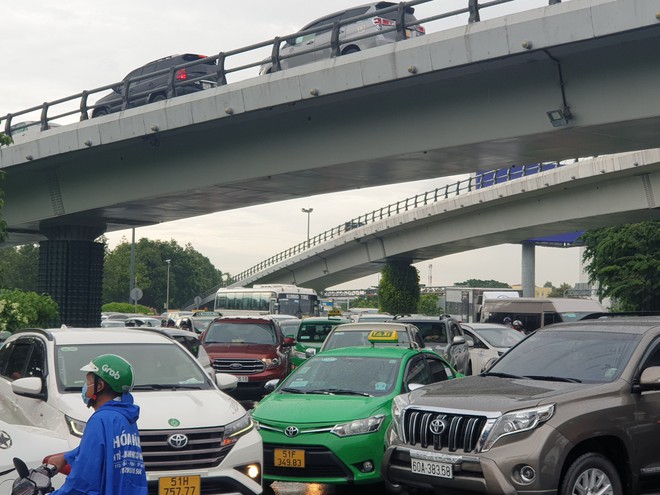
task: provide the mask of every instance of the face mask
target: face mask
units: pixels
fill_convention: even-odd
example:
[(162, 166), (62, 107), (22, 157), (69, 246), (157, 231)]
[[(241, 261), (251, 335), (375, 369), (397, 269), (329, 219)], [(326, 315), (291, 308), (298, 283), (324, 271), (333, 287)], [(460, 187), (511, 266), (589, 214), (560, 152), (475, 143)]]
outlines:
[(85, 405), (89, 407), (90, 403), (89, 405), (91, 399), (85, 395), (88, 388), (87, 385), (87, 383), (85, 382), (82, 387), (82, 399)]

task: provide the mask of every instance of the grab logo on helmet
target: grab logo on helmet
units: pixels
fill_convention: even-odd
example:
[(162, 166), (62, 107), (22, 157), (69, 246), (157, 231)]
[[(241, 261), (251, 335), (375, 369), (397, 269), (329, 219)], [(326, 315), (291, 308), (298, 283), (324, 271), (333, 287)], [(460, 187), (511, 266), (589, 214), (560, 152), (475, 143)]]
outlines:
[(101, 369), (109, 375), (114, 378), (118, 380), (121, 376), (119, 372), (115, 370), (111, 369), (109, 365), (105, 364), (106, 365), (103, 365)]

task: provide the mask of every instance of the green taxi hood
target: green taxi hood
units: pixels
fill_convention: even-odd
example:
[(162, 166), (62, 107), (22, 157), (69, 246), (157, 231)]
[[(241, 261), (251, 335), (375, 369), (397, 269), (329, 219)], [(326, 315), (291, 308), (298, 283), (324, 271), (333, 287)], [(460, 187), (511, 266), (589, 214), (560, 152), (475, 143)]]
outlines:
[(286, 424), (294, 423), (299, 426), (304, 424), (329, 423), (339, 423), (368, 417), (379, 413), (387, 416), (391, 414), (391, 404), (395, 393), (380, 397), (366, 397), (347, 395), (296, 394), (282, 393), (275, 391), (263, 399), (254, 410), (252, 415), (257, 421), (279, 422)]

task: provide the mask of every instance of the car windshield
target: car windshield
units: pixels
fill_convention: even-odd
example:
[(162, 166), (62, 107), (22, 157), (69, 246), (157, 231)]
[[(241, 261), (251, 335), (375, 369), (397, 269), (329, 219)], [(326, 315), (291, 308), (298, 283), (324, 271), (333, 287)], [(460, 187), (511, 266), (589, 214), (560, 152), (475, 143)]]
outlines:
[(396, 389), (399, 373), (401, 358), (394, 358), (339, 356), (324, 356), (320, 354), (306, 361), (289, 376), (280, 389), (281, 393), (327, 394), (338, 395), (360, 395), (381, 396), (390, 394)]
[(207, 331), (205, 339), (205, 344), (222, 343), (261, 344), (273, 344), (277, 342), (273, 326), (266, 323), (243, 323), (217, 322), (212, 324)]
[(481, 338), (487, 342), (493, 347), (504, 348), (512, 347), (514, 345), (524, 338), (524, 334), (511, 328), (503, 328), (493, 327), (491, 328), (479, 328), (477, 334)]
[(193, 324), (195, 332), (200, 334), (205, 331), (211, 321), (215, 320), (215, 317), (193, 317)]
[(55, 347), (56, 370), (58, 382), (64, 391), (80, 391), (85, 380), (85, 373), (79, 370), (86, 365), (95, 357), (105, 354), (115, 354), (125, 358), (134, 368), (134, 390), (154, 390), (180, 388), (210, 389), (212, 387), (207, 377), (192, 355), (180, 347), (171, 343), (154, 344), (115, 343), (106, 344), (59, 345)]
[(280, 320), (279, 322), (282, 332), (286, 336), (294, 337), (297, 333), (302, 320), (298, 319), (290, 319), (288, 320)]
[(307, 324), (304, 321), (299, 328), (296, 340), (300, 342), (315, 342), (319, 343), (324, 341), (334, 326), (334, 325), (327, 323)]
[(503, 356), (487, 373), (502, 374), (524, 377), (556, 377), (588, 383), (605, 383), (614, 381), (619, 377), (640, 339), (640, 335), (625, 333), (606, 333), (576, 330), (569, 333), (564, 331), (541, 330), (531, 335)]
[[(323, 350), (339, 348), (369, 346), (373, 345), (368, 340), (369, 335), (374, 329), (371, 328), (363, 330), (348, 330), (344, 331), (340, 330), (334, 332), (324, 341)], [(408, 333), (405, 331), (398, 331), (398, 343), (378, 343), (378, 346), (395, 346), (402, 343), (408, 345), (410, 341)]]

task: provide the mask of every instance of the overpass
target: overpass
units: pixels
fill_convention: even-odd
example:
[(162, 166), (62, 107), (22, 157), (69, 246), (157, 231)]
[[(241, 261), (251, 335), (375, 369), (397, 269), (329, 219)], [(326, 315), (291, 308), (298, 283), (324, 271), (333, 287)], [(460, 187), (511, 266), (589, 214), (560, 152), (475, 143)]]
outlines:
[[(291, 283), (319, 290), (378, 272), (388, 259), (401, 259), (415, 263), (459, 252), (506, 243), (524, 243), (527, 239), (626, 223), (660, 219), (660, 149), (600, 157), (483, 188), (468, 187), (472, 180), (464, 181), (462, 189), (452, 187), (449, 194), (436, 190), (385, 207), (360, 217), (361, 226), (347, 231), (340, 225), (269, 259), (235, 276), (233, 286), (250, 285), (256, 283)], [(215, 294), (212, 290), (207, 296), (209, 302)]]
[[(83, 314), (96, 305), (100, 290), (102, 251), (91, 242), (103, 232), (173, 220), (255, 204), (348, 189), (449, 175), (513, 164), (531, 163), (660, 146), (660, 108), (655, 83), (660, 77), (660, 30), (656, 0), (574, 0), (455, 28), (354, 54), (225, 85), (214, 89), (48, 130), (38, 139), (0, 149), (0, 168), (6, 172), (4, 217), (10, 230), (6, 246), (48, 240), (42, 261), (46, 275), (44, 291), (55, 294), (61, 305), (72, 286), (96, 287), (76, 297)], [(40, 106), (43, 124), (60, 101)], [(83, 115), (91, 92), (78, 94)], [(77, 313), (68, 322), (88, 321)]]

